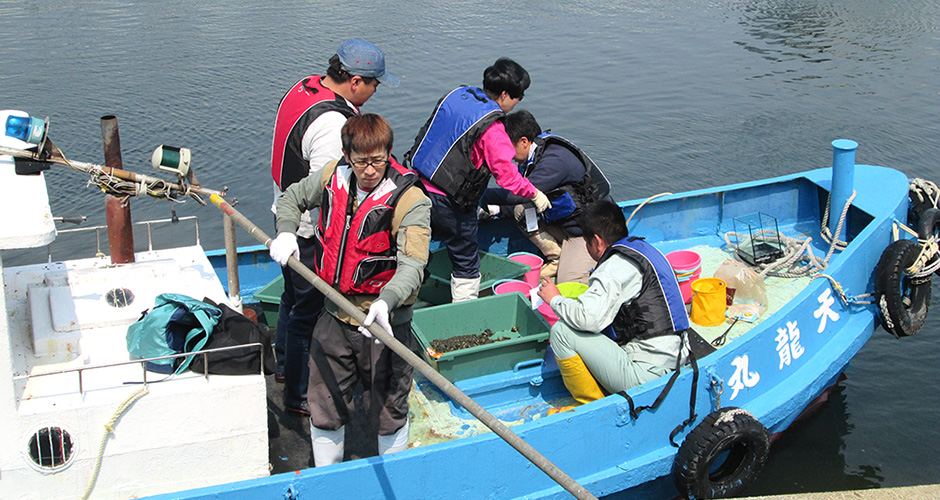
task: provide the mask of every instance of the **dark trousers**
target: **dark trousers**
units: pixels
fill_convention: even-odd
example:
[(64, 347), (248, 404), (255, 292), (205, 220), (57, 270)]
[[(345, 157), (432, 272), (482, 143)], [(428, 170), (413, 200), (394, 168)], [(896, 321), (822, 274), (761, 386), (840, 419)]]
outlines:
[[(299, 408), (306, 399), (309, 370), (308, 365), (310, 341), (318, 317), (323, 308), (324, 295), (299, 274), (286, 266), (281, 269), (284, 280), (284, 290), (282, 294), (279, 309), (275, 350), (277, 354), (278, 371), (283, 373), (285, 380), (285, 403), (288, 407)], [(314, 255), (312, 239), (297, 237), (301, 263), (314, 270)]]
[(447, 196), (429, 193), (432, 204), (431, 217), (431, 228), (433, 237), (442, 241), (446, 247), (453, 267), (453, 276), (459, 278), (476, 278), (480, 276), (479, 270), (480, 264), (478, 238), (478, 219), (475, 211), (465, 212), (456, 207)]
[[(371, 425), (378, 429), (379, 435), (390, 435), (398, 431), (408, 420), (408, 397), (412, 384), (413, 367), (387, 347), (363, 336), (356, 327), (340, 321), (326, 312), (317, 321), (310, 348), (310, 380), (308, 388), (308, 402), (313, 426), (327, 430), (335, 430), (350, 422), (354, 408), (353, 397), (357, 383), (363, 383), (363, 405)], [(416, 341), (412, 338), (411, 321), (392, 327), (395, 338), (411, 350), (415, 350)]]

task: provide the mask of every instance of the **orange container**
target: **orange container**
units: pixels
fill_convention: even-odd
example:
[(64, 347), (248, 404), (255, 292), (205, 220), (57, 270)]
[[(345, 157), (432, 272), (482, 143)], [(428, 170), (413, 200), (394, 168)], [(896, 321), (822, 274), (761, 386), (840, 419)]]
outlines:
[(726, 298), (726, 282), (716, 278), (701, 278), (691, 284), (692, 295), (690, 320), (699, 326), (715, 326), (724, 322), (727, 305)]

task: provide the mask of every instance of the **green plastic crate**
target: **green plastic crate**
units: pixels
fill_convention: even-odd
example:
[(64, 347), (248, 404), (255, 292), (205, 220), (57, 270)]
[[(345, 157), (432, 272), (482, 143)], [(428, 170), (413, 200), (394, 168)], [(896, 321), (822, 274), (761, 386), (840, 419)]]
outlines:
[(265, 320), (269, 326), (276, 327), (278, 318), (278, 313), (281, 297), (284, 287), (283, 275), (278, 275), (275, 279), (255, 292), (253, 296), (261, 305)]
[[(443, 247), (431, 252), (431, 258), (427, 268), (430, 275), (419, 291), (418, 298), (431, 304), (446, 304), (451, 302), (451, 276), (453, 268), (446, 249)], [(491, 287), (498, 281), (505, 279), (522, 279), (525, 273), (531, 270), (529, 266), (492, 253), (480, 251), (479, 255), (481, 260), (480, 269), (481, 276), (480, 295), (484, 296), (492, 294)]]
[[(544, 356), (548, 342), (550, 326), (540, 313), (531, 309), (530, 301), (520, 293), (511, 293), (415, 310), (412, 325), (414, 334), (422, 349), (424, 357), (430, 365), (452, 382), (514, 369), (521, 362), (541, 360)], [(443, 353), (435, 357), (429, 350), (431, 341), (461, 335), (482, 333), (487, 327), (494, 332), (493, 338), (509, 337), (509, 340)], [(516, 333), (510, 330), (516, 326)]]

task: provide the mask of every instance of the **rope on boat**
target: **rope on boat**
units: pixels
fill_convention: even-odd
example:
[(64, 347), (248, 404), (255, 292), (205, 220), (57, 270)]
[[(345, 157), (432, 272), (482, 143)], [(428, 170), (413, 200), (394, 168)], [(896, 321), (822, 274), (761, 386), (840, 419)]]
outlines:
[[(774, 262), (757, 265), (761, 277), (770, 276), (792, 278), (811, 276), (815, 279), (819, 277), (827, 278), (845, 305), (856, 304), (873, 304), (872, 300), (865, 300), (874, 295), (869, 293), (849, 297), (840, 283), (831, 276), (822, 273), (828, 266), (829, 261), (836, 250), (843, 251), (849, 243), (838, 239), (835, 235), (841, 234), (848, 211), (857, 194), (854, 190), (846, 202), (841, 212), (834, 235), (828, 226), (831, 201), (831, 194), (826, 204), (820, 230), (821, 238), (830, 245), (825, 257), (821, 259), (814, 254), (811, 245), (812, 237), (801, 238), (789, 237), (776, 230), (762, 230), (751, 236), (752, 239), (769, 235), (775, 236), (784, 243), (784, 256)], [(742, 245), (732, 243), (730, 237), (734, 236), (736, 241), (742, 242), (746, 240), (746, 235), (731, 231), (724, 234), (726, 245), (736, 250)], [(937, 266), (940, 267), (940, 259), (937, 259)]]
[(664, 192), (651, 196), (643, 201), (640, 205), (636, 207), (627, 219), (625, 225), (629, 227), (630, 222), (636, 213), (640, 210), (648, 203), (654, 199), (659, 197), (674, 194), (670, 192)]
[(818, 278), (825, 278), (829, 280), (833, 289), (837, 292), (844, 305), (859, 304), (874, 304), (874, 300), (862, 300), (870, 297), (874, 297), (875, 293), (868, 293), (855, 296), (847, 296), (841, 284), (831, 276), (823, 273), (819, 273), (812, 278), (814, 280)]
[(893, 241), (900, 239), (900, 230), (903, 230), (916, 238), (920, 248), (920, 252), (914, 263), (906, 271), (909, 276), (914, 279), (927, 277), (940, 269), (940, 258), (936, 258), (940, 253), (940, 241), (933, 235), (926, 239), (920, 238), (918, 233), (911, 228), (899, 221), (895, 220), (893, 226)]
[(91, 494), (98, 477), (103, 459), (106, 444), (109, 437), (114, 431), (117, 421), (135, 401), (148, 393), (149, 389), (145, 386), (133, 393), (119, 406), (110, 420), (105, 425), (105, 432), (102, 438), (99, 449), (93, 472), (82, 498), (82, 500), (87, 500)]
[(184, 203), (186, 197), (191, 197), (202, 206), (207, 205), (200, 195), (208, 195), (220, 193), (181, 181), (175, 183), (159, 178), (91, 163), (68, 160), (58, 147), (54, 146), (49, 157), (41, 156), (34, 151), (27, 151), (4, 147), (0, 147), (0, 154), (36, 161), (65, 166), (72, 169), (89, 175), (88, 185), (94, 185), (106, 193), (121, 199), (122, 204), (126, 204), (129, 197), (146, 195), (158, 199), (165, 199), (173, 202)]
[(909, 180), (909, 193), (913, 201), (917, 204), (929, 204), (934, 208), (940, 208), (940, 189), (937, 184), (931, 181), (919, 178), (914, 178)]
[(940, 258), (935, 258), (940, 250), (940, 246), (937, 241), (935, 236), (931, 235), (927, 240), (917, 239), (920, 247), (920, 252), (914, 263), (907, 271), (911, 278), (921, 278), (929, 276), (940, 269)]

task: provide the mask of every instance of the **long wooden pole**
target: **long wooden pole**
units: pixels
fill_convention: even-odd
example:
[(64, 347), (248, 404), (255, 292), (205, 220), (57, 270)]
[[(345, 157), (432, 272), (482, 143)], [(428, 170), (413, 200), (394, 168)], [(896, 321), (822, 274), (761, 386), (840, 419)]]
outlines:
[[(392, 336), (387, 333), (377, 324), (373, 324), (369, 329), (371, 333), (438, 387), (446, 394), (465, 408), (474, 416), (576, 498), (583, 500), (597, 500), (595, 496), (556, 466), (496, 418)], [(330, 300), (359, 323), (365, 322), (365, 314), (337, 291), (327, 284), (296, 258), (289, 257), (288, 266), (306, 279)], [(271, 238), (218, 195), (212, 194), (209, 200), (265, 246), (270, 247)]]

